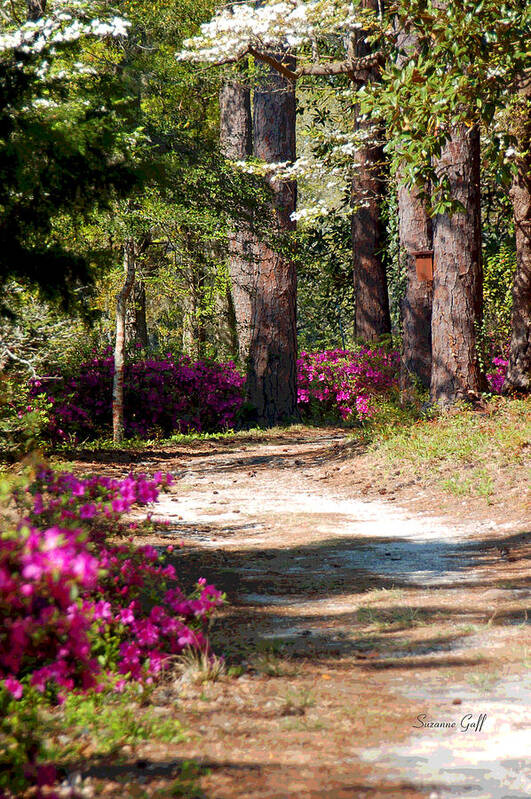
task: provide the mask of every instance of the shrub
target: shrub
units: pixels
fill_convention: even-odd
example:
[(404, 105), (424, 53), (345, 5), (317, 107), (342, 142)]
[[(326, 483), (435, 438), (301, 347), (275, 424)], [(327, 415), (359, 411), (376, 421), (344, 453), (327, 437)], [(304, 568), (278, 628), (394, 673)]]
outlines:
[[(15, 697), (23, 689), (20, 681), (25, 678), (40, 691), (96, 687), (104, 677), (105, 670), (116, 670), (127, 678), (144, 679), (159, 672), (167, 656), (176, 654), (189, 646), (204, 649), (206, 641), (199, 627), (211, 610), (220, 603), (220, 594), (201, 580), (193, 597), (185, 597), (177, 585), (174, 566), (164, 564), (158, 551), (150, 546), (135, 547), (131, 540), (110, 544), (105, 532), (109, 522), (116, 526), (122, 514), (136, 504), (146, 504), (155, 500), (160, 486), (166, 485), (170, 478), (157, 474), (153, 480), (130, 476), (122, 480), (100, 477), (81, 480), (70, 474), (58, 474), (43, 468), (34, 483), (24, 493), (18, 492), (18, 503), (26, 503), (25, 514), (16, 529), (6, 531), (0, 540), (0, 674), (5, 686)], [(146, 600), (156, 603), (147, 608)]]
[(397, 352), (387, 352), (381, 348), (370, 349), (362, 346), (358, 351), (346, 350), (332, 350), (310, 354), (303, 351), (297, 363), (299, 408), (305, 418), (321, 420), (341, 418), (348, 421), (363, 420), (373, 416), (379, 398), (389, 393), (398, 383), (399, 356)]
[(511, 331), (512, 295), (513, 278), (516, 267), (516, 253), (514, 244), (501, 244), (496, 252), (489, 254), (485, 257), (483, 266), (484, 278), (483, 292), (484, 308), (483, 336), (488, 349), (487, 356), (501, 357), (505, 354), (507, 341), (509, 340)]
[[(126, 435), (133, 437), (158, 432), (166, 436), (174, 432), (209, 432), (234, 426), (237, 414), (243, 403), (243, 379), (232, 362), (222, 364), (206, 361), (192, 362), (186, 355), (178, 358), (169, 355), (163, 360), (139, 360), (126, 365), (124, 383), (124, 410)], [(72, 374), (59, 381), (32, 381), (32, 394), (35, 398), (44, 393), (52, 405), (50, 413), (50, 434), (55, 441), (72, 437), (98, 438), (110, 428), (112, 420), (112, 383), (114, 368), (113, 359), (108, 352), (103, 356), (85, 362)]]
[(33, 397), (31, 388), (20, 379), (11, 378), (4, 375), (0, 380), (0, 452), (8, 455), (14, 460), (27, 453), (44, 443), (49, 425), (49, 412), (52, 404), (43, 396)]
[(486, 377), (491, 391), (496, 394), (501, 394), (507, 373), (508, 361), (507, 359), (498, 357), (492, 357), (492, 372), (487, 373)]
[(160, 489), (172, 479), (159, 473), (152, 478), (129, 476), (121, 480), (104, 477), (81, 478), (41, 468), (33, 482), (18, 486), (13, 493), (14, 510), (18, 510), (19, 520), (0, 536), (0, 709), (8, 708), (10, 714), (2, 731), (9, 743), (0, 749), (0, 771), (7, 775), (0, 787), (19, 788), (20, 779), (41, 786), (52, 772), (36, 764), (40, 750), (38, 741), (26, 749), (36, 722), (28, 710), (28, 700), (36, 696), (59, 704), (70, 692), (100, 691), (112, 684), (119, 693), (129, 681), (152, 682), (174, 656), (189, 648), (208, 653), (204, 626), (212, 611), (224, 601), (220, 593), (200, 578), (192, 595), (185, 596), (179, 586), (174, 566), (152, 546), (135, 547), (131, 539), (109, 541), (108, 532), (124, 532), (127, 528), (120, 517), (135, 504), (145, 505), (156, 500)]

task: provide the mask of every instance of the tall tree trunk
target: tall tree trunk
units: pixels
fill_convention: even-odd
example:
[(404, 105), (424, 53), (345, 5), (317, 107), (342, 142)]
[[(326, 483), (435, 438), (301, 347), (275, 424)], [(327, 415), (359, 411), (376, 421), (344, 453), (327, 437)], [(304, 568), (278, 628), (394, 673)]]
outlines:
[(476, 336), (482, 313), (482, 287), (480, 205), (480, 142), (478, 128), (469, 129), (463, 125), (453, 130), (437, 162), (437, 174), (447, 176), (454, 200), (460, 201), (464, 211), (438, 215), (434, 223), (434, 281), (433, 288), (431, 397), (433, 401), (446, 407), (459, 399), (472, 399), (484, 388), (476, 348)]
[[(247, 398), (256, 409), (258, 422), (268, 427), (295, 418), (297, 409), (296, 370), (297, 343), (296, 338), (296, 271), (294, 263), (286, 256), (264, 242), (260, 242), (258, 248), (258, 270), (252, 304), (251, 337), (247, 362)], [(296, 107), (294, 86), (273, 70), (269, 70), (264, 86), (255, 91), (253, 125), (255, 156), (267, 162), (293, 161), (295, 157), (295, 129)], [(279, 182), (268, 180), (273, 196), (273, 211), (277, 235), (293, 231), (296, 225), (290, 218), (296, 203), (296, 186), (294, 182)]]
[[(381, 206), (385, 193), (384, 154), (381, 146), (367, 146), (358, 149), (355, 158), (355, 174), (352, 187), (352, 200), (354, 205), (362, 203), (361, 207), (352, 214), (352, 237), (354, 276), (356, 300), (355, 325), (355, 336), (367, 341), (374, 341), (391, 332), (391, 325), (386, 273), (382, 250), (384, 241), (384, 232), (381, 219)], [(365, 40), (366, 32), (360, 32), (355, 43), (355, 57), (364, 57), (370, 53), (370, 49)], [(361, 7), (379, 11), (380, 0), (362, 0)], [(367, 70), (365, 81), (372, 82), (378, 79), (377, 70)], [(360, 120), (357, 124), (359, 130), (367, 129), (369, 123)]]
[(113, 425), (113, 441), (118, 443), (123, 440), (124, 430), (124, 392), (125, 348), (126, 318), (127, 302), (133, 288), (135, 277), (135, 255), (134, 242), (127, 239), (124, 245), (124, 269), (125, 277), (123, 287), (117, 296), (116, 311), (116, 334), (114, 364), (113, 393), (112, 413)]
[[(431, 378), (431, 359), (432, 284), (417, 279), (415, 251), (431, 250), (433, 245), (432, 222), (419, 191), (415, 186), (407, 187), (399, 184), (403, 176), (400, 169), (397, 176), (399, 181), (398, 194), (399, 244), (400, 258), (404, 260), (406, 275), (406, 290), (401, 304), (402, 326), (403, 335), (400, 383), (404, 390), (414, 377), (426, 388), (430, 388)], [(415, 54), (418, 47), (418, 37), (409, 30), (400, 30), (397, 42), (400, 51), (397, 65), (403, 68), (408, 59)]]
[(417, 279), (415, 251), (428, 250), (432, 249), (432, 226), (424, 202), (420, 199), (418, 191), (413, 187), (399, 186), (398, 193), (399, 234), (401, 257), (405, 259), (406, 277), (406, 289), (401, 308), (402, 312), (403, 348), (401, 367), (401, 384), (404, 388), (413, 376), (417, 378), (425, 388), (430, 388), (432, 355), (431, 348), (432, 299), (432, 286), (425, 281)]
[(27, 0), (27, 18), (31, 21), (35, 21), (43, 17), (46, 10), (46, 4), (47, 0)]
[(517, 109), (514, 126), (519, 154), (517, 158), (517, 173), (514, 178), (511, 192), (516, 234), (517, 267), (514, 278), (512, 294), (513, 300), (511, 339), (507, 375), (504, 385), (504, 392), (521, 391), (529, 392), (531, 387), (531, 112), (531, 86), (528, 82), (525, 90), (521, 92), (523, 102)]
[[(232, 302), (236, 321), (237, 351), (240, 363), (246, 363), (251, 338), (252, 300), (256, 281), (255, 252), (256, 244), (250, 224), (242, 220), (237, 227), (230, 232), (228, 241), (229, 259), (228, 266), (231, 282)], [(219, 98), (220, 110), (220, 149), (225, 156), (232, 160), (244, 160), (252, 154), (252, 123), (250, 89), (236, 80), (224, 84), (221, 89)]]

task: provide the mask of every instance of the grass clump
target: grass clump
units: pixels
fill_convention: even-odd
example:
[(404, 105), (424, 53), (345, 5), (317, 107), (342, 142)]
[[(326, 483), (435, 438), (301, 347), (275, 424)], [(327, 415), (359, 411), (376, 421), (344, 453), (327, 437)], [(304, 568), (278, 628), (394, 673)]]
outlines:
[(216, 682), (226, 675), (227, 671), (225, 662), (223, 658), (209, 654), (203, 651), (188, 649), (179, 656), (176, 666), (176, 670), (183, 682), (189, 682), (198, 685), (210, 682)]
[[(381, 416), (376, 417), (364, 434), (368, 438), (369, 448), (389, 463), (404, 462), (418, 469), (450, 463), (487, 465), (494, 460), (506, 463), (521, 462), (531, 439), (531, 400), (494, 397), (486, 402), (479, 411), (463, 405), (456, 406), (447, 412), (430, 411), (432, 418), (418, 418), (413, 408), (405, 409), (397, 408), (392, 413), (390, 408)], [(487, 494), (490, 490), (484, 484), (484, 490)], [(463, 487), (465, 493), (470, 489)]]

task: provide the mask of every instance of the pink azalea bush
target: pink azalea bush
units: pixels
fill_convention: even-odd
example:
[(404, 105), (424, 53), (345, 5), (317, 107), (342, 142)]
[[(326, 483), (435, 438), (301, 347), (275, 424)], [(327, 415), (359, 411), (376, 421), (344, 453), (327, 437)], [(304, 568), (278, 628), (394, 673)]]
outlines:
[(340, 417), (347, 421), (364, 420), (375, 414), (378, 398), (398, 386), (399, 355), (396, 351), (388, 352), (381, 348), (362, 347), (358, 351), (344, 350), (332, 350), (315, 353), (302, 352), (297, 363), (298, 389), (298, 400), (299, 408), (304, 417), (322, 420)]
[(493, 371), (486, 375), (489, 386), (492, 392), (501, 395), (507, 372), (508, 362), (507, 358), (493, 357), (492, 360), (492, 365)]
[[(147, 359), (134, 361), (126, 365), (124, 384), (124, 402), (125, 430), (127, 437), (142, 436), (157, 432), (167, 435), (176, 432), (209, 432), (233, 427), (242, 404), (244, 379), (237, 370), (234, 363), (194, 362), (186, 356), (176, 357), (169, 354), (163, 360)], [(49, 415), (51, 436), (56, 440), (72, 437), (98, 437), (111, 428), (112, 384), (114, 365), (112, 354), (108, 351), (103, 355), (81, 364), (72, 375), (58, 380), (33, 381), (31, 390), (34, 397), (45, 394), (52, 405)]]
[(20, 512), (20, 522), (0, 537), (0, 703), (23, 699), (27, 690), (61, 702), (68, 691), (100, 690), (111, 683), (120, 691), (130, 679), (151, 683), (175, 655), (187, 648), (209, 651), (203, 625), (224, 597), (202, 578), (191, 595), (185, 595), (179, 586), (175, 569), (153, 546), (134, 546), (131, 539), (109, 543), (108, 529), (120, 529), (120, 517), (135, 505), (146, 505), (156, 500), (160, 489), (171, 482), (171, 477), (157, 473), (153, 478), (129, 476), (122, 480), (105, 477), (80, 479), (71, 474), (60, 474), (42, 468), (34, 482), (16, 492), (15, 500)]

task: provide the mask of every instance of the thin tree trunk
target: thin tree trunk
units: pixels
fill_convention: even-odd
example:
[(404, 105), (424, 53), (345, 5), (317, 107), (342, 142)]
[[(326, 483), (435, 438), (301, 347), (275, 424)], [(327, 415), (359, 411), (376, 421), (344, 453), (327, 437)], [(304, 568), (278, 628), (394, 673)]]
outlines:
[[(252, 305), (251, 338), (247, 363), (247, 394), (249, 402), (256, 408), (258, 422), (268, 427), (295, 418), (297, 410), (296, 367), (297, 346), (296, 337), (296, 270), (293, 261), (264, 242), (260, 242), (258, 248), (258, 271)], [(293, 161), (295, 157), (295, 120), (296, 108), (294, 87), (274, 70), (269, 70), (264, 87), (255, 91), (253, 124), (255, 156), (267, 162)], [(276, 182), (268, 180), (272, 191), (276, 233), (281, 234), (295, 230), (295, 224), (290, 218), (296, 203), (296, 185), (292, 182)]]
[(473, 399), (484, 387), (476, 347), (477, 331), (481, 321), (482, 305), (481, 231), (480, 208), (480, 142), (478, 128), (469, 129), (463, 125), (453, 131), (438, 160), (437, 169), (440, 176), (445, 175), (451, 188), (453, 198), (461, 203), (465, 211), (438, 215), (434, 223), (434, 283), (433, 288), (431, 401), (447, 406), (459, 399)]
[(116, 334), (114, 364), (113, 393), (112, 413), (113, 423), (113, 441), (118, 443), (123, 440), (124, 430), (124, 386), (126, 318), (127, 302), (133, 288), (135, 277), (135, 252), (133, 240), (127, 240), (124, 244), (124, 268), (125, 278), (123, 287), (117, 296), (116, 311)]
[[(232, 302), (236, 321), (237, 347), (237, 356), (241, 364), (245, 364), (248, 356), (251, 337), (252, 302), (256, 281), (255, 251), (256, 243), (249, 222), (241, 220), (237, 228), (230, 231), (228, 244), (229, 254), (228, 268), (231, 282)], [(232, 160), (244, 160), (252, 154), (252, 123), (250, 89), (236, 80), (224, 84), (221, 89), (219, 98), (220, 108), (220, 149), (225, 156)]]
[[(363, 204), (352, 214), (352, 237), (354, 276), (356, 301), (355, 324), (355, 336), (367, 341), (375, 341), (391, 332), (391, 324), (386, 272), (383, 257), (384, 232), (381, 219), (381, 206), (385, 193), (384, 154), (381, 146), (367, 146), (358, 149), (355, 158), (355, 174), (352, 187), (352, 200), (354, 205)], [(370, 49), (365, 40), (366, 33), (361, 31), (355, 44), (355, 57), (364, 57), (370, 53)], [(380, 0), (362, 0), (361, 7), (378, 11), (380, 6)], [(367, 69), (366, 82), (372, 82), (378, 79), (377, 71)], [(360, 120), (357, 124), (359, 130), (367, 129), (369, 123)]]
[(126, 315), (126, 341), (133, 343), (144, 349), (148, 349), (148, 338), (146, 312), (146, 293), (144, 281), (140, 279), (136, 279), (133, 287), (131, 296), (132, 302), (129, 304)]
[(133, 293), (133, 297), (135, 320), (135, 339), (137, 344), (144, 349), (148, 349), (148, 336), (146, 310), (146, 289), (143, 280), (136, 280), (134, 286)]
[(519, 154), (517, 158), (518, 171), (514, 178), (511, 191), (516, 235), (517, 266), (514, 278), (512, 293), (513, 301), (511, 338), (507, 374), (504, 386), (504, 392), (522, 391), (529, 392), (531, 387), (531, 112), (531, 87), (528, 83), (522, 94), (523, 101), (515, 116), (515, 130)]

